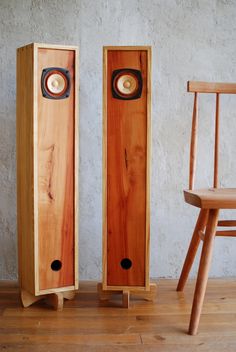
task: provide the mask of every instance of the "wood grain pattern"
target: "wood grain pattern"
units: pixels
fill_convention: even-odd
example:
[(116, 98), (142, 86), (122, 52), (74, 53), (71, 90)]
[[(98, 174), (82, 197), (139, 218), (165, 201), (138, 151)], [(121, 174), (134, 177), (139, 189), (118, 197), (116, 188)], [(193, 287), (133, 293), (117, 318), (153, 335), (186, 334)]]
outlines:
[(217, 226), (228, 227), (232, 227), (232, 226), (236, 227), (236, 220), (220, 220), (219, 219), (218, 224)]
[(198, 189), (190, 191), (191, 190), (185, 190), (184, 193), (185, 201), (190, 204), (197, 207), (207, 209), (236, 209), (236, 189), (232, 188), (224, 188), (226, 189), (217, 188), (219, 189), (211, 188), (209, 189)]
[(201, 241), (204, 241), (205, 237), (205, 232), (200, 230), (199, 232), (198, 230), (198, 234)]
[[(78, 288), (78, 119), (77, 115), (78, 111), (78, 51), (76, 47), (32, 43), (17, 50), (17, 200), (19, 264), (19, 274), (21, 287), (24, 292), (33, 295), (42, 295), (63, 292)], [(43, 98), (41, 92), (41, 78), (42, 68), (56, 66), (69, 68), (72, 79), (72, 86), (70, 98), (59, 101), (55, 101)], [(50, 256), (55, 256), (63, 262), (62, 270), (52, 274)]]
[[(114, 295), (118, 295), (122, 296), (122, 306), (125, 307), (123, 304), (123, 296), (125, 295), (128, 301), (130, 300), (130, 296), (132, 295), (132, 298), (144, 300), (148, 301), (152, 301), (155, 299), (157, 291), (157, 287), (156, 283), (150, 283), (149, 286), (149, 291), (145, 290), (141, 290), (139, 286), (138, 289), (134, 289), (129, 287), (124, 287), (119, 290), (117, 287), (111, 290), (105, 289), (107, 290), (103, 290), (103, 286), (102, 283), (98, 283), (97, 288), (99, 300), (108, 300), (112, 299)], [(129, 301), (127, 306), (126, 304), (126, 308), (130, 307), (129, 306)], [(127, 296), (127, 292), (129, 292), (128, 299)]]
[(150, 195), (151, 165), (152, 154), (151, 147), (152, 131), (151, 124), (152, 102), (152, 47), (146, 47), (147, 55), (147, 134), (146, 136), (147, 140), (146, 163), (146, 241), (145, 246), (146, 250), (145, 257), (145, 290), (152, 291), (155, 284), (150, 284), (150, 211), (151, 193)]
[(11, 352), (16, 351), (28, 352), (37, 348), (40, 352), (62, 352), (66, 350), (74, 352), (109, 352), (113, 351), (120, 352), (170, 352), (174, 351), (178, 352), (197, 351), (206, 352), (219, 351), (236, 352), (236, 301), (234, 296), (236, 292), (236, 279), (210, 279), (208, 284), (199, 333), (195, 338), (186, 334), (191, 306), (192, 294), (195, 282), (191, 279), (186, 286), (185, 292), (177, 293), (175, 290), (176, 280), (166, 280), (160, 279), (158, 283), (158, 294), (153, 302), (145, 302), (141, 300), (131, 300), (132, 310), (118, 309), (116, 304), (120, 304), (120, 297), (114, 296), (112, 302), (99, 302), (97, 298), (96, 282), (81, 282), (80, 289), (73, 301), (66, 301), (63, 312), (58, 312), (50, 309), (46, 309), (47, 305), (43, 301), (35, 304), (29, 309), (23, 309), (20, 305), (18, 288), (15, 282), (0, 283), (0, 349)]
[(218, 83), (210, 82), (192, 81), (188, 81), (187, 87), (187, 91), (189, 92), (208, 93), (212, 93), (231, 94), (236, 94), (236, 84), (234, 83)]
[(102, 180), (103, 178), (102, 187), (102, 232), (103, 232), (102, 239), (102, 285), (104, 290), (108, 289), (107, 288), (107, 88), (108, 90), (107, 83), (107, 48), (103, 46), (103, 129), (102, 152), (103, 156), (102, 161)]
[[(130, 48), (126, 50), (107, 50), (107, 56), (106, 60), (107, 68), (105, 80), (107, 86), (106, 93), (107, 104), (105, 108), (107, 115), (107, 122), (105, 126), (107, 149), (106, 151), (107, 155), (106, 173), (107, 183), (107, 220), (105, 226), (107, 226), (107, 286), (139, 286), (144, 287), (146, 278), (145, 274), (146, 266), (146, 236), (148, 236), (146, 226), (147, 216), (147, 169), (148, 165), (147, 156), (147, 150), (149, 141), (147, 141), (147, 121), (149, 117), (147, 110), (147, 87), (148, 55), (147, 50), (133, 50)], [(129, 101), (120, 100), (112, 98), (111, 85), (111, 76), (113, 71), (120, 68), (132, 68), (141, 70), (143, 79), (143, 90), (141, 99)], [(122, 269), (120, 263), (123, 258), (130, 258), (132, 261), (132, 267), (128, 270)]]
[(189, 327), (189, 334), (196, 335), (199, 323), (201, 313), (207, 284), (208, 278), (208, 274), (210, 267), (213, 250), (213, 247), (216, 229), (219, 213), (219, 209), (209, 209), (209, 217), (206, 229), (201, 256), (199, 267), (193, 302)]
[(23, 307), (28, 307), (38, 301), (43, 300), (45, 301), (56, 310), (63, 310), (64, 300), (65, 299), (69, 300), (74, 298), (75, 296), (75, 291), (53, 292), (50, 294), (40, 295), (36, 296), (22, 289), (21, 290), (21, 300)]
[[(66, 50), (58, 50), (39, 48), (38, 53), (38, 162), (38, 192), (39, 196), (38, 203), (39, 252), (39, 284), (40, 290), (73, 285), (74, 281), (74, 75), (75, 55), (74, 51)], [(60, 100), (45, 99), (41, 93), (41, 74), (43, 69), (49, 67), (61, 67), (69, 70), (71, 77), (71, 92), (69, 98)], [(55, 260), (60, 260), (62, 263), (62, 268), (58, 271), (51, 270), (51, 263)]]
[(197, 148), (197, 144), (198, 124), (198, 96), (196, 92), (194, 95), (194, 101), (192, 119), (191, 141), (190, 148), (190, 157), (189, 176), (189, 189), (192, 190), (194, 186), (195, 177), (196, 171)]
[(77, 47), (73, 48), (75, 54), (74, 73), (74, 288), (77, 289), (79, 288), (79, 117), (78, 119), (79, 111), (79, 103), (80, 105), (79, 96), (79, 51)]
[(35, 252), (34, 248), (35, 244), (34, 227), (34, 167), (33, 142), (34, 138), (33, 115), (33, 103), (34, 99), (33, 78), (34, 66), (33, 68), (34, 48), (32, 44), (17, 50), (17, 88), (16, 111), (17, 155), (17, 220), (18, 242), (18, 256), (19, 278), (20, 286), (33, 294), (35, 293)]
[(219, 236), (232, 237), (236, 237), (236, 230), (227, 230), (223, 231), (216, 231), (216, 234), (214, 235)]
[(215, 121), (215, 136), (214, 155), (214, 175), (213, 186), (214, 188), (218, 188), (219, 186), (219, 117), (220, 101), (220, 97), (218, 92), (216, 95), (216, 102)]
[(205, 209), (201, 209), (199, 213), (198, 219), (196, 223), (195, 227), (189, 247), (183, 266), (178, 284), (177, 289), (177, 291), (183, 291), (184, 288), (186, 283), (191, 269), (201, 240), (199, 233), (200, 232), (204, 231), (207, 223), (209, 210)]

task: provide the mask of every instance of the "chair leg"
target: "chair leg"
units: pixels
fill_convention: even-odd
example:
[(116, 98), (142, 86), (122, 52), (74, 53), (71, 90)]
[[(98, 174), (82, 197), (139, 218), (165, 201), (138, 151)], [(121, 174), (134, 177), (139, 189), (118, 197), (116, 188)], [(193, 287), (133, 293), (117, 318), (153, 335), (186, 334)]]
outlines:
[(209, 212), (209, 217), (206, 229), (205, 237), (204, 239), (201, 256), (198, 273), (194, 296), (190, 321), (189, 330), (189, 335), (196, 335), (198, 328), (200, 317), (204, 299), (207, 283), (209, 270), (212, 256), (214, 240), (218, 221), (219, 211), (218, 209), (211, 209)]
[(201, 240), (199, 236), (199, 231), (204, 231), (207, 222), (208, 216), (208, 209), (201, 209), (198, 218), (189, 247), (184, 264), (182, 270), (179, 280), (177, 288), (177, 291), (183, 291), (185, 285), (187, 280), (198, 249), (200, 241)]

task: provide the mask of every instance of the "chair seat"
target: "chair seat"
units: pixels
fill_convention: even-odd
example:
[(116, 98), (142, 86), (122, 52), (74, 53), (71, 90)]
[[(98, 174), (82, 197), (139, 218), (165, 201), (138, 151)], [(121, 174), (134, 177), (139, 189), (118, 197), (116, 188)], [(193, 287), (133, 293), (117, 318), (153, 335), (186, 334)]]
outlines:
[(190, 204), (199, 208), (206, 209), (236, 209), (236, 188), (210, 188), (208, 189), (186, 190), (184, 192), (185, 201)]

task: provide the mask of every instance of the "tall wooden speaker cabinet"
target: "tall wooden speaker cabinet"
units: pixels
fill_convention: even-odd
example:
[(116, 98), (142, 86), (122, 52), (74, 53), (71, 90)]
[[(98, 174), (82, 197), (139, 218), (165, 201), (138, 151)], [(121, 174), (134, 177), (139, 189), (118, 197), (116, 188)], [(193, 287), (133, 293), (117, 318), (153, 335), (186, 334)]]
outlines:
[(114, 293), (123, 293), (123, 306), (128, 308), (130, 292), (148, 299), (152, 299), (155, 293), (155, 285), (149, 283), (149, 246), (150, 232), (149, 228), (150, 218), (150, 192), (149, 188), (150, 182), (150, 152), (151, 114), (151, 47), (104, 47), (103, 58), (103, 180), (103, 283), (98, 285), (98, 289), (101, 299), (107, 299)]
[(39, 44), (34, 43), (17, 49), (17, 203), (19, 275), (22, 302), (25, 307), (40, 299), (45, 298), (57, 309), (62, 309), (64, 298), (71, 299), (78, 286), (78, 153), (77, 119), (78, 99), (78, 52), (76, 47)]

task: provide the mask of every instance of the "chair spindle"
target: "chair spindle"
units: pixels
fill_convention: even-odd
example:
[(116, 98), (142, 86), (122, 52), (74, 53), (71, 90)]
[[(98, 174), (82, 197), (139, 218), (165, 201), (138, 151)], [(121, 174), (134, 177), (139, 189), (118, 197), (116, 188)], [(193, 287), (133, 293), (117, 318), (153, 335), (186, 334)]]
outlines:
[(219, 165), (219, 114), (220, 98), (219, 93), (216, 93), (216, 103), (215, 122), (215, 140), (214, 159), (214, 181), (213, 186), (214, 188), (218, 188), (219, 186), (218, 169)]
[(191, 137), (190, 152), (190, 159), (189, 178), (189, 189), (192, 190), (194, 186), (195, 176), (196, 170), (196, 166), (197, 146), (197, 142), (198, 122), (198, 96), (196, 92), (194, 94), (194, 103), (193, 107), (192, 124)]

